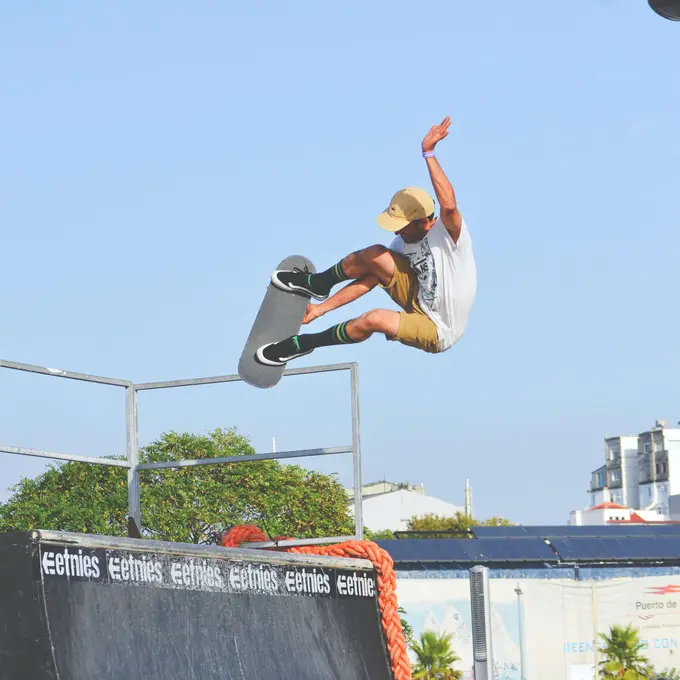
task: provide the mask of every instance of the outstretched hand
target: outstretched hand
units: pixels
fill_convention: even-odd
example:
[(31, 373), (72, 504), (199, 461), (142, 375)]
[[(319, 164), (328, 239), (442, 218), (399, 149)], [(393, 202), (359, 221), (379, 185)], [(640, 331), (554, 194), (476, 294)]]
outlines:
[(448, 115), (439, 125), (434, 125), (429, 131), (423, 140), (422, 145), (422, 151), (425, 152), (433, 151), (437, 143), (443, 139), (448, 135), (448, 128), (450, 127), (451, 121)]
[(312, 321), (324, 314), (324, 312), (321, 305), (308, 304), (306, 310), (304, 317), (303, 316), (302, 324), (308, 324)]

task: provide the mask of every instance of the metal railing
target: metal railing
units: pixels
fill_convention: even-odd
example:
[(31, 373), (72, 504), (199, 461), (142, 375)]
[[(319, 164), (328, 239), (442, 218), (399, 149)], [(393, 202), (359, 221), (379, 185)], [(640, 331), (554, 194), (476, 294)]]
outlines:
[[(338, 542), (363, 539), (362, 494), (358, 378), (358, 367), (356, 363), (341, 363), (284, 370), (284, 377), (340, 371), (349, 371), (351, 376), (351, 404), (352, 438), (351, 445), (328, 448), (305, 449), (250, 455), (141, 464), (139, 458), (137, 415), (137, 396), (139, 391), (235, 382), (243, 381), (239, 375), (228, 375), (137, 384), (127, 380), (99, 376), (8, 361), (0, 359), (0, 369), (10, 369), (68, 379), (121, 387), (125, 389), (126, 431), (126, 461), (67, 454), (0, 444), (0, 453), (4, 453), (94, 464), (124, 467), (128, 469), (128, 514), (141, 528), (140, 470), (250, 462), (352, 453), (353, 468), (355, 535), (281, 541), (276, 545), (303, 545)], [(274, 544), (269, 542), (252, 544), (252, 547), (266, 547)]]

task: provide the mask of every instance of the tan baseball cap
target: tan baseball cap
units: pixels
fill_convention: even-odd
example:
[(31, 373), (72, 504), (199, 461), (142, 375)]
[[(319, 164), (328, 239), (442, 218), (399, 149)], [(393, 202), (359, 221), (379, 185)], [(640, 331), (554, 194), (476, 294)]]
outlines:
[(377, 220), (379, 226), (387, 231), (394, 232), (398, 231), (412, 221), (429, 217), (434, 213), (435, 205), (431, 195), (419, 187), (407, 187), (399, 191), (392, 197), (389, 207), (378, 215)]

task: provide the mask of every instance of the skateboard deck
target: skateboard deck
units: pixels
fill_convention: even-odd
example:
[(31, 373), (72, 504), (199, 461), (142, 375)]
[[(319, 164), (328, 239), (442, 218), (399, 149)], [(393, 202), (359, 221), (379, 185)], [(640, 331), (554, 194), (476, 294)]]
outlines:
[[(285, 370), (285, 366), (269, 366), (261, 364), (255, 356), (257, 349), (264, 344), (279, 341), (299, 333), (307, 306), (312, 300), (305, 295), (282, 291), (275, 287), (270, 281), (262, 303), (252, 327), (239, 362), (238, 373), (243, 381), (258, 388), (270, 388), (278, 384)], [(307, 268), (310, 273), (316, 273), (314, 265), (304, 256), (288, 256), (275, 269)]]

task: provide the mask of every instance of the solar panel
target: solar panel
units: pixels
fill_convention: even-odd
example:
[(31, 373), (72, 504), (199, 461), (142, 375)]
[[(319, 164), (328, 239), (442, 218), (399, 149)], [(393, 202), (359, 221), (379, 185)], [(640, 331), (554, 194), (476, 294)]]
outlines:
[(594, 537), (626, 537), (680, 536), (680, 524), (636, 524), (625, 523), (621, 524), (615, 524), (587, 526), (541, 526), (476, 526), (471, 528), (474, 535), (479, 539), (496, 538), (573, 537), (589, 536)]
[[(680, 536), (680, 523), (678, 524), (642, 525), (629, 525), (627, 528), (630, 535), (638, 535), (638, 527), (642, 528), (646, 528), (648, 532), (656, 536)], [(622, 530), (625, 525), (620, 525)]]
[(655, 559), (680, 559), (680, 541), (671, 537), (607, 538), (578, 537), (574, 538), (555, 539), (551, 541), (561, 560), (568, 561), (637, 561)]
[(607, 539), (606, 541), (600, 538), (582, 537), (577, 538), (572, 538), (554, 539), (551, 542), (561, 560), (572, 561), (586, 560), (589, 561), (597, 561), (617, 559), (621, 552), (618, 539)]
[(388, 551), (395, 563), (429, 563), (448, 564), (453, 568), (468, 568), (476, 564), (497, 565), (547, 564), (556, 565), (560, 563), (636, 562), (640, 564), (656, 560), (672, 560), (680, 563), (680, 536), (676, 535), (660, 536), (639, 533), (634, 537), (623, 535), (594, 536), (590, 535), (551, 537), (549, 546), (542, 538), (525, 535), (521, 538), (493, 537), (474, 539), (412, 539), (385, 541), (378, 541), (379, 545)]
[[(594, 535), (604, 537), (614, 536), (619, 537), (643, 537), (666, 536), (676, 536), (680, 537), (680, 524), (640, 524), (622, 523), (620, 524), (610, 524), (603, 526), (586, 526), (562, 527), (563, 531), (559, 535)], [(558, 535), (554, 533), (551, 535)]]
[[(638, 560), (647, 558), (653, 550), (659, 550), (653, 547), (659, 539), (629, 538), (624, 538), (619, 541), (620, 550), (618, 554), (618, 559), (623, 559)], [(608, 541), (610, 539), (604, 539)]]
[(470, 561), (493, 562), (557, 562), (557, 558), (550, 546), (540, 539), (516, 541), (510, 541), (503, 539), (487, 539), (483, 540), (474, 540), (460, 541), (465, 543), (465, 549)]
[(500, 538), (523, 537), (527, 537), (527, 527), (521, 526), (475, 526), (471, 527), (472, 533), (478, 538)]
[(623, 555), (631, 559), (680, 559), (680, 541), (674, 538), (668, 537), (657, 537), (652, 539), (646, 538), (629, 539), (621, 541)]
[(402, 539), (390, 541), (377, 541), (379, 545), (387, 551), (395, 562), (429, 562), (465, 564), (471, 566), (476, 563), (506, 563), (517, 562), (557, 563), (557, 557), (549, 546), (540, 539), (517, 541), (510, 541), (503, 539), (476, 540), (472, 539)]

